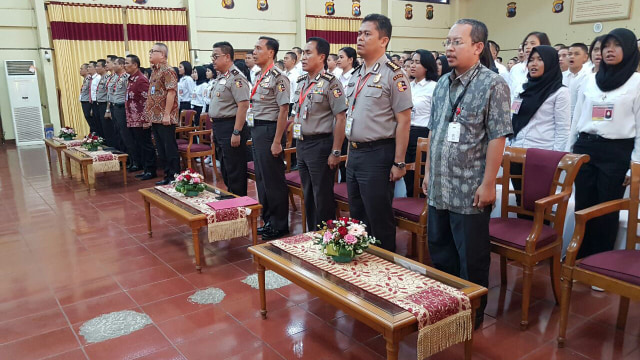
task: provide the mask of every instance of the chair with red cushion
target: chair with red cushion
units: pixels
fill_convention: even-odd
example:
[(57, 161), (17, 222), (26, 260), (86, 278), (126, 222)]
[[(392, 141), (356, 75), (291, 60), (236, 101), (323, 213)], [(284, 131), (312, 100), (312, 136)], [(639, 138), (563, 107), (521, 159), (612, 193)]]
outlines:
[[(640, 204), (640, 162), (631, 162), (631, 174), (630, 197), (626, 199), (614, 200), (593, 206), (575, 213), (576, 222), (573, 236), (568, 248), (565, 261), (562, 267), (562, 274), (563, 278), (562, 287), (561, 309), (558, 340), (558, 347), (564, 347), (566, 339), (566, 333), (573, 281), (578, 281), (620, 295), (620, 300), (617, 321), (617, 328), (621, 330), (625, 328), (630, 299), (636, 301), (640, 300), (640, 252), (637, 248), (640, 241), (637, 231), (638, 227), (638, 211)], [(594, 218), (622, 210), (628, 210), (628, 216), (627, 237), (625, 250), (612, 250), (588, 256), (582, 259), (576, 259), (578, 252), (583, 240), (586, 222)]]
[(428, 249), (426, 245), (427, 237), (427, 220), (428, 206), (425, 198), (419, 196), (424, 192), (422, 192), (421, 185), (425, 175), (425, 170), (426, 160), (422, 160), (427, 156), (429, 148), (429, 138), (418, 138), (417, 144), (415, 165), (407, 164), (408, 170), (414, 170), (414, 184), (413, 197), (397, 198), (393, 198), (393, 208), (394, 214), (398, 227), (411, 232), (412, 237), (411, 246), (411, 254), (417, 249), (417, 257), (419, 262), (425, 263), (425, 254), (428, 254)]
[(194, 127), (193, 122), (196, 112), (193, 110), (185, 110), (180, 113), (180, 117), (178, 125), (176, 128), (176, 143), (179, 145), (184, 144), (188, 144), (189, 140), (189, 136), (188, 133), (195, 130), (202, 130)]
[(300, 175), (298, 170), (285, 173), (286, 181), (289, 193), (289, 199), (294, 211), (297, 211), (297, 207), (294, 201), (294, 195), (299, 196), (301, 200), (301, 204), (302, 224), (303, 232), (307, 232), (306, 217), (306, 213), (304, 205), (304, 194), (302, 188), (301, 180)]
[[(501, 285), (506, 287), (507, 279), (506, 267), (508, 258), (523, 264), (522, 309), (520, 326), (523, 331), (528, 327), (528, 316), (534, 267), (538, 262), (549, 259), (550, 263), (550, 276), (555, 299), (559, 304), (562, 238), (568, 201), (571, 195), (573, 184), (581, 165), (589, 160), (589, 156), (537, 149), (527, 149), (506, 147), (503, 158), (503, 176), (499, 180), (502, 186), (501, 218), (491, 218), (489, 228), (492, 252), (500, 254)], [(520, 179), (522, 183), (522, 191), (511, 190), (509, 186), (510, 179)], [(508, 201), (510, 193), (521, 194), (520, 205), (510, 205)], [(513, 163), (523, 165), (522, 175), (513, 175), (510, 168)], [(509, 213), (531, 216), (533, 220), (507, 217)]]
[[(179, 144), (178, 147), (179, 154), (188, 168), (192, 168), (192, 159), (196, 158), (200, 158), (200, 164), (202, 169), (202, 173), (205, 178), (207, 177), (206, 173), (204, 160), (206, 156), (210, 156), (215, 160), (215, 149), (211, 140), (212, 134), (212, 130), (201, 130), (199, 131), (193, 131), (189, 132), (189, 142), (186, 144)], [(216, 177), (221, 177), (216, 167), (214, 167), (214, 172)]]

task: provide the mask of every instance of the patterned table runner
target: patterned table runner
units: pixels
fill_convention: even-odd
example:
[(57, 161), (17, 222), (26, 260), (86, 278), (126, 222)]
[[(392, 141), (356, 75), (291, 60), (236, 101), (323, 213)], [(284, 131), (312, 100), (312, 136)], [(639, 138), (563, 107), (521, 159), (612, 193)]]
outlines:
[(97, 173), (113, 171), (120, 171), (120, 163), (118, 159), (118, 155), (110, 152), (101, 150), (97, 151), (89, 151), (82, 146), (82, 140), (65, 140), (61, 138), (54, 137), (53, 140), (56, 142), (67, 146), (67, 148), (72, 148), (92, 158), (93, 162), (92, 161), (93, 172)]
[(52, 140), (57, 143), (64, 145), (66, 145), (68, 148), (73, 147), (77, 147), (82, 145), (82, 141), (80, 140), (65, 140), (61, 138), (57, 137), (54, 137)]
[(209, 242), (212, 242), (245, 236), (249, 234), (248, 220), (245, 218), (251, 213), (251, 209), (243, 207), (231, 208), (219, 210), (214, 210), (206, 204), (210, 202), (220, 201), (219, 196), (209, 191), (205, 191), (194, 197), (188, 197), (179, 192), (174, 189), (173, 185), (167, 185), (163, 186), (156, 186), (155, 188), (160, 191), (205, 214), (208, 222), (208, 236)]
[(313, 232), (270, 242), (275, 246), (369, 292), (395, 304), (416, 316), (419, 330), (417, 349), (419, 360), (432, 355), (452, 345), (471, 339), (472, 330), (471, 303), (467, 295), (454, 288), (368, 253), (364, 253), (350, 263), (337, 263), (323, 254), (313, 237)]

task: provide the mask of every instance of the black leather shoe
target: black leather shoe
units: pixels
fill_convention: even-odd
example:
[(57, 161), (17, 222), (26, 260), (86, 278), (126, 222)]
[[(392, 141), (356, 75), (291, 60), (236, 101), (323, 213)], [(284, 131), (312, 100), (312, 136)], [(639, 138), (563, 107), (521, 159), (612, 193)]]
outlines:
[(167, 179), (163, 179), (163, 180), (157, 182), (154, 184), (159, 186), (163, 185), (166, 185), (170, 184), (171, 181)]
[(257, 233), (258, 235), (262, 235), (265, 232), (267, 232), (272, 229), (271, 228), (269, 221), (262, 226), (257, 228)]
[(262, 234), (262, 240), (265, 241), (274, 240), (282, 237), (289, 234), (289, 230), (288, 229), (284, 230), (278, 230), (270, 229), (270, 231), (268, 231)]
[(145, 172), (141, 178), (141, 180), (148, 180), (153, 179), (157, 177), (157, 174), (149, 172)]
[(145, 175), (144, 171), (143, 173), (137, 174), (136, 173), (135, 178), (141, 178)]
[(134, 165), (129, 168), (130, 173), (131, 172), (136, 172), (144, 169), (141, 169), (143, 168), (136, 166), (138, 165)]

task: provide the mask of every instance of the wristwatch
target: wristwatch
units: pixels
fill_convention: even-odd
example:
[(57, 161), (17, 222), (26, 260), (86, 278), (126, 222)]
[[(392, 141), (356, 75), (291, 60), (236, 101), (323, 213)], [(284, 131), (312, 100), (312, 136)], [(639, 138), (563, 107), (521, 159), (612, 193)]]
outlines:
[(400, 169), (404, 169), (406, 165), (406, 163), (404, 162), (395, 162), (392, 164)]
[(341, 150), (337, 149), (339, 150), (332, 150), (331, 155), (335, 156), (336, 157), (340, 157), (341, 155)]
[(236, 129), (235, 128), (232, 132), (232, 135), (238, 136), (240, 135), (240, 131)]

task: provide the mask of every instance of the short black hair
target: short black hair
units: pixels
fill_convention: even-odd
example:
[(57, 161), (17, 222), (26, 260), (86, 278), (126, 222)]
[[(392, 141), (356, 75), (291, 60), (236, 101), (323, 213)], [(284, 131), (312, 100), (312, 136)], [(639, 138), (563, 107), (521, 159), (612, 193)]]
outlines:
[(497, 59), (495, 60), (498, 60), (501, 64), (503, 62), (503, 58), (499, 56), (495, 58)]
[(572, 47), (577, 47), (581, 49), (586, 53), (584, 54), (589, 54), (589, 50), (586, 44), (577, 42), (579, 43), (574, 43), (569, 46)]
[(410, 58), (408, 58), (404, 60), (403, 64), (405, 64), (410, 61), (414, 61)]
[(469, 19), (463, 18), (465, 19), (460, 19), (455, 22), (455, 24), (464, 25), (469, 25), (472, 27), (470, 35), (473, 42), (477, 43), (481, 42), (486, 45), (488, 38), (488, 30), (485, 24), (479, 20), (473, 19)]
[(117, 57), (113, 60), (112, 60), (113, 62), (118, 64), (119, 65), (124, 65), (125, 63), (125, 59), (122, 57)]
[(329, 42), (325, 39), (320, 37), (312, 37), (308, 39), (308, 42), (314, 42), (316, 46), (316, 50), (319, 55), (325, 55), (324, 64), (325, 69), (327, 66), (327, 60), (330, 53), (330, 46)]
[(81, 68), (85, 68), (88, 67), (89, 63), (83, 63), (81, 66)]
[(246, 55), (250, 55), (253, 56), (253, 50), (250, 50), (246, 52)]
[[(193, 71), (193, 69), (192, 64), (188, 61), (183, 61), (179, 64), (182, 65), (184, 69), (184, 76), (188, 76), (190, 77)], [(179, 71), (176, 71), (178, 77), (182, 77), (179, 75)]]
[(213, 48), (219, 48), (223, 54), (227, 54), (230, 55), (231, 60), (234, 60), (234, 51), (233, 47), (229, 42), (225, 41), (220, 41), (222, 42), (217, 42), (213, 44)]
[(258, 38), (260, 39), (258, 40), (266, 40), (266, 46), (269, 50), (273, 50), (274, 54), (273, 59), (275, 60), (277, 56), (277, 54), (279, 50), (279, 42), (275, 39), (271, 37), (263, 36), (262, 36)]
[(89, 64), (94, 66), (94, 68), (97, 64), (97, 62), (95, 61), (89, 61)]
[(119, 57), (116, 55), (108, 55), (105, 57), (113, 62)]
[(551, 44), (548, 36), (546, 33), (537, 31), (533, 31), (526, 35), (522, 42), (523, 49), (524, 51), (524, 44), (529, 37), (533, 35), (537, 37), (540, 43), (540, 45), (546, 45), (551, 46)]
[(390, 58), (395, 59), (400, 59), (401, 57), (400, 55), (396, 54), (390, 56), (392, 57)]
[(98, 63), (102, 65), (100, 66), (104, 67), (106, 64), (106, 60), (104, 59), (98, 59), (96, 62), (97, 65)]
[(294, 62), (296, 62), (298, 58), (297, 54), (293, 51), (288, 51), (290, 52), (286, 52), (285, 56), (287, 55), (291, 57), (292, 58)]
[(131, 62), (136, 64), (139, 69), (141, 66), (140, 59), (137, 55), (131, 54), (126, 56), (126, 57), (130, 59)]
[(392, 26), (391, 22), (389, 18), (381, 14), (368, 14), (362, 21), (362, 23), (367, 22), (372, 22), (376, 24), (376, 29), (379, 33), (379, 37), (387, 37), (390, 39), (392, 35)]
[(589, 47), (589, 53), (588, 51), (589, 57), (590, 61), (592, 56), (594, 46), (597, 42), (601, 42), (602, 44), (602, 41), (605, 37), (607, 35), (602, 35), (595, 38), (594, 39), (591, 43)]
[(351, 65), (355, 66), (357, 58), (357, 53), (355, 49), (351, 47), (347, 46), (340, 49), (339, 51), (343, 51), (347, 57), (353, 59), (353, 64)]
[[(426, 72), (426, 80), (437, 81), (438, 79), (437, 66), (436, 59), (430, 51), (422, 49), (419, 49), (414, 52), (420, 56), (420, 64), (425, 68)], [(409, 60), (411, 59), (406, 59)]]
[(492, 45), (495, 48), (497, 53), (501, 52), (500, 51), (500, 47), (496, 42), (492, 40), (488, 40), (488, 44)]
[(292, 51), (295, 51), (297, 55), (298, 53), (302, 54), (303, 52), (302, 48), (295, 46), (296, 47), (292, 47)]
[(562, 43), (557, 43), (559, 44), (556, 44), (552, 47), (557, 47), (564, 48), (568, 47), (566, 45)]
[(338, 57), (338, 55), (333, 53), (330, 53), (328, 57), (329, 58), (333, 59), (333, 61), (337, 61)]

